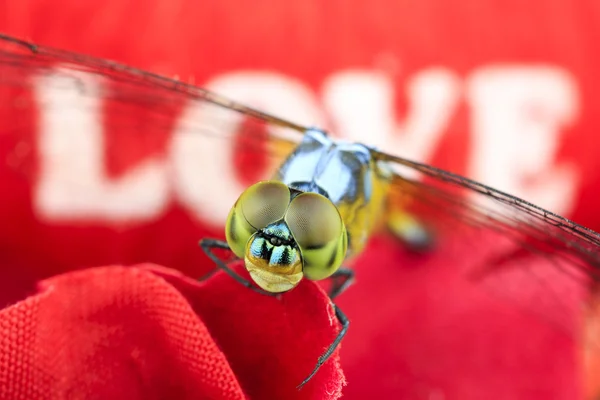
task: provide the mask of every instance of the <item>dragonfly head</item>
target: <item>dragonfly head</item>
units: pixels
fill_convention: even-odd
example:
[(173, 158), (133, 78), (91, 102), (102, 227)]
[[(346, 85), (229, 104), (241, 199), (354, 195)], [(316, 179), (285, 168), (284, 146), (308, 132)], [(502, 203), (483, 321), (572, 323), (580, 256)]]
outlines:
[(275, 293), (288, 291), (297, 285), (303, 277), (313, 280), (325, 279), (337, 270), (345, 258), (347, 247), (347, 236), (346, 229), (338, 210), (330, 200), (320, 194), (299, 192), (278, 181), (263, 181), (249, 187), (238, 199), (229, 214), (226, 226), (226, 238), (231, 249), (240, 258), (244, 259), (246, 268), (254, 282), (264, 290)]

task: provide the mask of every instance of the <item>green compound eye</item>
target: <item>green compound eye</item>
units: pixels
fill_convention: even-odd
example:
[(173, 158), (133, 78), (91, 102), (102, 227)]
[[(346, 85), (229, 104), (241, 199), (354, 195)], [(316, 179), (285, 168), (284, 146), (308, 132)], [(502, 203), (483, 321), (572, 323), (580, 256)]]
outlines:
[(243, 192), (234, 205), (229, 214), (226, 225), (226, 239), (231, 249), (236, 256), (243, 259), (245, 254), (246, 245), (250, 237), (257, 231), (272, 223), (282, 219), (290, 203), (290, 192), (288, 187), (281, 182), (275, 181), (265, 181), (254, 184)]
[(303, 262), (303, 272), (305, 277), (312, 280), (320, 280), (326, 278), (335, 272), (344, 260), (347, 248), (347, 238), (346, 229), (338, 210), (330, 200), (320, 194), (312, 193), (303, 193), (294, 198), (290, 203), (284, 218), (292, 233), (297, 244), (301, 251)]

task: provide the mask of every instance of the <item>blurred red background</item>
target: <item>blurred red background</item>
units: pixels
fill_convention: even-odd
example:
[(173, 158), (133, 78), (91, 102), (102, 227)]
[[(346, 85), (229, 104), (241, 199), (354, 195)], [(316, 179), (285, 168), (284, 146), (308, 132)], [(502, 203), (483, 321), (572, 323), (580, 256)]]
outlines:
[[(249, 5), (241, 1), (175, 2), (145, 1), (86, 3), (71, 1), (26, 0), (0, 4), (0, 31), (44, 44), (115, 60), (194, 83), (218, 88), (236, 99), (303, 123), (323, 126), (339, 136), (372, 143), (388, 151), (469, 176), (564, 214), (591, 228), (600, 228), (600, 215), (596, 210), (600, 174), (596, 130), (600, 123), (600, 102), (598, 98), (600, 57), (595, 49), (599, 33), (600, 6), (591, 1), (492, 1), (464, 0), (460, 2), (428, 1), (315, 2), (283, 3), (265, 0)], [(437, 260), (416, 260), (379, 237), (358, 265), (358, 284), (339, 300), (354, 324), (340, 354), (349, 384), (344, 393), (359, 399), (366, 396), (440, 399), (481, 397), (483, 393), (496, 393), (495, 398), (571, 398), (580, 388), (573, 365), (573, 350), (535, 321), (530, 321), (504, 304), (487, 304), (477, 289), (465, 288), (457, 277), (428, 273)], [(5, 304), (22, 297), (35, 280), (75, 268), (113, 263), (156, 262), (198, 277), (207, 264), (194, 242), (203, 235), (222, 236), (220, 227), (175, 201), (157, 218), (119, 224), (102, 220), (38, 221), (30, 187), (3, 186), (12, 193), (0, 210), (4, 228), (0, 235), (4, 268), (0, 273), (7, 286), (1, 299)], [(131, 143), (124, 145), (124, 163), (117, 167), (117, 176), (144, 158)], [(393, 268), (400, 258), (422, 268)], [(534, 359), (534, 354), (550, 354), (548, 359)], [(467, 245), (457, 255), (470, 253)], [(216, 187), (213, 198), (222, 200)]]

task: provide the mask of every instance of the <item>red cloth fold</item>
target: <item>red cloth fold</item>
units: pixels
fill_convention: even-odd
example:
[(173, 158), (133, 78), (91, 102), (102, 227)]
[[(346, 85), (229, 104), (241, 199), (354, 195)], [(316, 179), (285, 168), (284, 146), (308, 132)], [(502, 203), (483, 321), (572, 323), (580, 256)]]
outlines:
[(269, 398), (339, 398), (343, 381), (337, 353), (300, 392), (295, 387), (310, 373), (320, 353), (332, 340), (339, 328), (324, 293), (313, 283), (305, 282), (295, 291), (279, 299), (264, 296), (249, 290), (241, 290), (238, 283), (221, 273), (201, 284), (170, 269), (146, 264), (128, 268), (117, 266), (95, 268), (61, 275), (41, 282), (37, 293), (5, 309), (0, 312), (0, 398), (7, 399), (91, 399), (208, 398), (212, 399)]

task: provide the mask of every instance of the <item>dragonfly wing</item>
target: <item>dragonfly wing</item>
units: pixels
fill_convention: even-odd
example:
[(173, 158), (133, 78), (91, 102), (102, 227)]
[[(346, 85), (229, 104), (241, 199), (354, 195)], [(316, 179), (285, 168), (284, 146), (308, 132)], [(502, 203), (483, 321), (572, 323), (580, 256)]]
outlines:
[[(110, 61), (40, 46), (8, 36), (0, 34), (0, 114), (4, 123), (2, 132), (10, 166), (30, 179), (34, 178), (36, 166), (30, 162), (32, 150), (41, 146), (48, 165), (42, 165), (39, 169), (53, 168), (51, 171), (75, 169), (74, 158), (64, 155), (80, 153), (87, 148), (105, 159), (100, 163), (109, 175), (119, 176), (136, 164), (143, 164), (137, 169), (140, 174), (153, 175), (152, 163), (166, 159), (172, 160), (174, 173), (183, 168), (200, 170), (216, 184), (225, 182), (224, 171), (234, 175), (242, 184), (232, 188), (231, 192), (242, 191), (245, 184), (270, 177), (273, 170), (301, 139), (306, 128), (302, 126), (227, 99), (202, 88)], [(72, 186), (74, 191), (85, 182), (73, 178), (75, 174), (65, 173), (61, 187)], [(190, 175), (190, 180), (181, 182), (181, 191), (199, 185)], [(169, 193), (167, 187), (153, 187), (152, 193)]]
[(134, 87), (147, 88), (151, 89), (152, 93), (144, 93), (145, 97), (135, 99), (152, 101), (159, 99), (166, 93), (170, 92), (176, 96), (181, 96), (211, 103), (270, 123), (282, 127), (287, 127), (300, 132), (304, 132), (305, 127), (271, 115), (220, 96), (205, 89), (173, 79), (169, 78), (107, 60), (42, 46), (9, 36), (4, 34), (0, 34), (0, 54), (4, 65), (24, 69), (45, 69), (59, 65), (68, 64), (69, 69), (100, 75), (115, 81), (123, 82)]
[(547, 321), (579, 341), (582, 306), (587, 306), (599, 278), (600, 256), (599, 250), (600, 235), (571, 221), (515, 197), (457, 175), (429, 166), (375, 151), (376, 159), (391, 164), (395, 172), (392, 179), (392, 198), (399, 199), (402, 207), (418, 216), (437, 235), (436, 242), (466, 241), (472, 243), (473, 263), (468, 260), (463, 261), (465, 278), (490, 289), (493, 294), (515, 302), (520, 308)]

